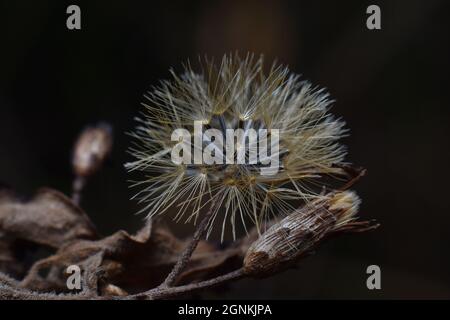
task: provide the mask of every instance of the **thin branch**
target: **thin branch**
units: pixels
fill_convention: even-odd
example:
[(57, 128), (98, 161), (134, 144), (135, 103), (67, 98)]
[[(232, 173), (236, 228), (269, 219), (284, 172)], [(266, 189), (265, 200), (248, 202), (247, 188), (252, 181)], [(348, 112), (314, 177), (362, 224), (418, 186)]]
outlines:
[(160, 295), (155, 295), (155, 298), (162, 299), (189, 292), (190, 293), (194, 291), (212, 287), (223, 284), (227, 282), (234, 281), (243, 278), (245, 275), (242, 268), (215, 278), (197, 283), (194, 283), (182, 286), (167, 289), (165, 292), (160, 293)]
[(212, 217), (213, 212), (215, 208), (215, 202), (213, 201), (206, 215), (205, 215), (196, 229), (193, 237), (185, 249), (182, 254), (178, 259), (175, 265), (172, 270), (166, 278), (164, 282), (160, 286), (161, 288), (172, 287), (176, 281), (178, 277), (182, 272), (185, 268), (189, 261), (201, 238), (205, 232), (209, 224)]
[(92, 299), (96, 297), (82, 293), (78, 294), (66, 294), (44, 293), (32, 291), (25, 288), (21, 288), (18, 281), (1, 272), (0, 273), (0, 300), (79, 300)]
[(228, 282), (237, 280), (243, 278), (245, 275), (243, 268), (234, 271), (218, 277), (208, 280), (196, 283), (175, 287), (158, 287), (142, 293), (125, 297), (125, 299), (137, 300), (138, 299), (147, 299), (151, 300), (160, 299), (165, 299), (182, 294), (187, 293), (191, 293), (195, 291), (220, 285)]
[(86, 181), (84, 177), (80, 176), (77, 175), (73, 182), (72, 191), (72, 200), (75, 204), (80, 205), (81, 201), (82, 192), (84, 188)]

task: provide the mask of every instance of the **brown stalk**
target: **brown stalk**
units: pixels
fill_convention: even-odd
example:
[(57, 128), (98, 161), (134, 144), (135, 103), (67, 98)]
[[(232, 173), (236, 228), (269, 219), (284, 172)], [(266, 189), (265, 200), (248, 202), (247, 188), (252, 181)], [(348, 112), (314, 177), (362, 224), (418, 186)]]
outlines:
[(160, 286), (162, 288), (172, 287), (176, 282), (179, 275), (183, 272), (187, 265), (194, 251), (197, 247), (200, 240), (206, 231), (209, 224), (210, 223), (215, 206), (215, 202), (213, 201), (208, 211), (199, 224), (196, 229), (194, 235), (181, 255), (173, 268), (164, 281)]

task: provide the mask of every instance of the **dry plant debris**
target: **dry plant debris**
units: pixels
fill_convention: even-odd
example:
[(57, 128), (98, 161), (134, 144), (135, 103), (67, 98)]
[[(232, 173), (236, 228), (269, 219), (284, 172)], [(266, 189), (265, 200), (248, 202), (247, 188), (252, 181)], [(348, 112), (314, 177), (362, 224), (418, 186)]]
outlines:
[[(79, 205), (82, 188), (87, 178), (100, 168), (112, 145), (110, 126), (102, 125), (85, 130), (77, 141), (74, 154), (75, 181), (82, 179), (84, 183), (74, 182), (74, 193), (71, 199), (57, 190), (46, 188), (38, 190), (32, 199), (22, 199), (9, 190), (0, 190), (0, 299), (67, 300), (90, 299), (165, 299), (222, 284), (245, 277), (267, 277), (295, 265), (324, 239), (336, 233), (365, 231), (376, 228), (378, 224), (357, 221), (355, 217), (358, 199), (354, 193), (346, 190), (366, 172), (352, 167), (341, 167), (349, 182), (339, 190), (329, 192), (323, 200), (306, 205), (284, 219), (269, 222), (266, 233), (259, 235), (255, 227), (247, 235), (225, 248), (218, 248), (203, 239), (209, 215), (197, 226), (197, 232), (192, 238), (178, 239), (167, 227), (155, 220), (148, 220), (140, 231), (134, 235), (122, 230), (101, 239), (89, 217)], [(82, 290), (70, 291), (66, 284), (68, 275), (66, 271), (70, 265), (78, 265), (82, 271)], [(51, 253), (31, 263), (25, 252), (40, 250)]]

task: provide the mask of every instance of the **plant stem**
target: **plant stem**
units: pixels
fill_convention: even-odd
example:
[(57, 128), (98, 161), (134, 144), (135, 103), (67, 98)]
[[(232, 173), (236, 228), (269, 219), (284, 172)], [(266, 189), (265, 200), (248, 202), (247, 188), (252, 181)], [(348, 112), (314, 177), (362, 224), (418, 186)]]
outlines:
[(72, 200), (75, 204), (80, 205), (82, 191), (85, 185), (85, 178), (81, 176), (76, 176), (75, 180), (73, 182)]
[(189, 261), (200, 240), (207, 228), (212, 217), (213, 212), (215, 207), (215, 203), (213, 202), (210, 207), (207, 213), (203, 218), (197, 227), (193, 237), (177, 261), (175, 265), (165, 280), (160, 286), (162, 288), (172, 287), (176, 281), (178, 277), (185, 268)]
[(140, 299), (147, 299), (151, 300), (160, 299), (164, 299), (168, 298), (185, 293), (190, 293), (194, 291), (209, 288), (235, 280), (242, 279), (245, 275), (244, 270), (241, 268), (239, 269), (215, 278), (196, 283), (189, 284), (177, 287), (158, 287), (142, 293), (125, 297), (125, 299), (135, 300)]

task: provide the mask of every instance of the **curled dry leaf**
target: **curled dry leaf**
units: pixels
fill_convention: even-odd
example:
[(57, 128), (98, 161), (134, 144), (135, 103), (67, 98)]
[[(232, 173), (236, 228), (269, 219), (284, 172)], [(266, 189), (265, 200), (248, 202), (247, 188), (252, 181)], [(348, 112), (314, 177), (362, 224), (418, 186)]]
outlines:
[[(159, 285), (173, 266), (186, 243), (176, 238), (169, 230), (162, 226), (147, 223), (134, 237), (126, 232), (121, 230), (101, 240), (84, 240), (74, 241), (63, 246), (53, 255), (35, 263), (21, 282), (20, 287), (38, 291), (46, 291), (67, 292), (65, 271), (67, 267), (74, 264), (80, 266), (87, 289), (98, 294), (113, 295), (126, 292), (133, 293)], [(237, 246), (222, 250), (217, 250), (212, 245), (202, 241), (193, 256), (187, 268), (180, 276), (179, 282), (184, 283), (196, 281), (216, 275), (237, 265), (242, 264), (243, 250)], [(43, 273), (48, 275), (43, 278)]]
[[(68, 198), (60, 192), (49, 189), (41, 189), (30, 201), (23, 201), (12, 193), (5, 191), (0, 191), (0, 271), (16, 276), (24, 273), (25, 266), (15, 256), (13, 245), (17, 240), (58, 249), (55, 253), (34, 263), (19, 283), (17, 287), (42, 292), (68, 292), (66, 282), (68, 275), (65, 271), (69, 265), (79, 265), (83, 273), (84, 290), (93, 294), (108, 295), (122, 295), (126, 292), (138, 292), (160, 284), (176, 262), (177, 258), (189, 240), (184, 241), (177, 238), (166, 228), (160, 225), (152, 226), (151, 222), (147, 223), (135, 236), (121, 230), (98, 241), (95, 229), (86, 214)], [(215, 276), (241, 265), (244, 251), (239, 243), (227, 249), (220, 250), (206, 241), (201, 241), (186, 269), (177, 280), (181, 284), (198, 281)]]
[(68, 198), (60, 192), (50, 189), (45, 188), (38, 191), (34, 197), (29, 201), (23, 202), (10, 192), (6, 191), (0, 191), (0, 231), (6, 235), (54, 248), (58, 248), (62, 245), (77, 239), (95, 239), (97, 236), (94, 226), (85, 213)]

